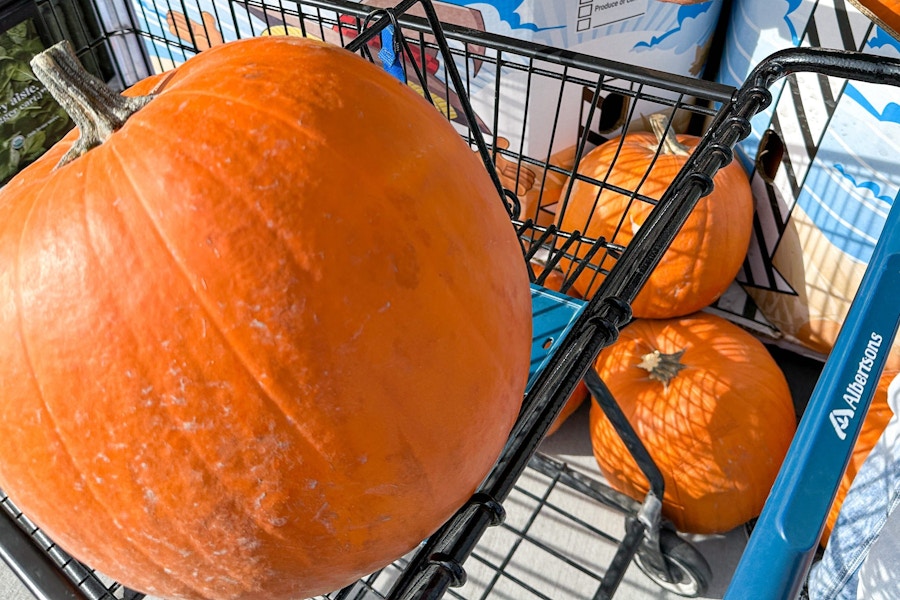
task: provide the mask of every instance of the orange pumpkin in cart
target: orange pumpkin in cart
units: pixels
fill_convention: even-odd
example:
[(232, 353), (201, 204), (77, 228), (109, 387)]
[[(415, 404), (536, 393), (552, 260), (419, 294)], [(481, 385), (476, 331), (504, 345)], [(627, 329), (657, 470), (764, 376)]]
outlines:
[[(84, 144), (60, 167), (55, 166), (76, 142), (74, 132), (0, 191), (0, 485), (17, 505), (69, 553), (129, 587), (165, 598), (238, 600), (302, 598), (333, 591), (405, 554), (443, 523), (470, 496), (498, 457), (520, 408), (529, 369), (531, 306), (526, 265), (505, 209), (478, 158), (431, 105), (377, 67), (335, 46), (297, 38), (269, 37), (230, 43), (205, 51), (169, 75), (136, 85), (130, 96), (156, 91), (148, 100), (126, 100), (91, 83), (85, 89), (104, 126), (89, 127), (93, 114), (78, 123), (84, 140), (94, 128), (96, 148)], [(74, 58), (56, 47), (48, 57), (72, 70)], [(81, 80), (54, 86), (79, 90)]]
[[(761, 342), (737, 326), (717, 316), (700, 313), (679, 319), (634, 321), (623, 329), (618, 340), (600, 353), (595, 367), (665, 478), (663, 513), (680, 531), (692, 533), (717, 533), (727, 531), (758, 516), (796, 429), (796, 418), (790, 391), (785, 376)], [(602, 472), (612, 487), (637, 499), (644, 499), (649, 484), (598, 404), (591, 405), (591, 436), (594, 453)]]
[[(748, 177), (736, 160), (720, 170), (715, 176), (713, 192), (700, 200), (632, 304), (633, 316), (640, 318), (669, 318), (686, 315), (705, 308), (719, 298), (733, 281), (746, 255), (752, 231), (754, 205)], [(655, 132), (632, 132), (606, 142), (585, 155), (577, 166), (578, 174), (603, 183), (603, 188), (579, 178), (574, 181), (570, 195), (559, 214), (558, 223), (564, 231), (579, 231), (591, 239), (603, 238), (616, 244), (627, 246), (682, 167), (700, 139), (694, 136), (666, 134), (665, 116), (654, 115), (649, 120)], [(603, 251), (596, 253), (574, 285), (587, 298), (592, 296), (604, 278), (602, 272), (611, 269), (615, 261)], [(577, 258), (586, 257), (591, 247), (584, 243), (574, 250)], [(560, 265), (566, 272), (571, 261)], [(636, 198), (636, 193), (653, 201)]]

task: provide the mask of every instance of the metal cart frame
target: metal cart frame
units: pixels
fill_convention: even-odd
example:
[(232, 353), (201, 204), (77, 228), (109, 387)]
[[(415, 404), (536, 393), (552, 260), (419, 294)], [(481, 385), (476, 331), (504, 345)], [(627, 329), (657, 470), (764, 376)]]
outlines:
[[(391, 37), (390, 60), (400, 58), (428, 90), (428, 76), (416, 67), (416, 48), (435, 47), (442, 58), (447, 82), (463, 100), (461, 108), (470, 127), (464, 135), (481, 156), (517, 228), (526, 261), (541, 255), (550, 269), (578, 245), (590, 246), (589, 256), (605, 252), (614, 266), (603, 269), (604, 281), (592, 297), (566, 317), (535, 372), (518, 419), (502, 455), (475, 495), (441, 528), (404, 561), (387, 599), (437, 599), (466, 580), (464, 565), (489, 527), (501, 524), (504, 517), (503, 504), (526, 469), (547, 473), (588, 494), (624, 508), (629, 515), (626, 534), (607, 573), (601, 578), (595, 598), (611, 598), (628, 564), (637, 555), (665, 581), (679, 577), (665, 557), (667, 530), (659, 515), (662, 480), (651, 461), (640, 461), (652, 484), (647, 498), (640, 504), (609, 493), (537, 452), (539, 444), (577, 384), (585, 377), (595, 394), (603, 398), (603, 385), (590, 368), (597, 354), (616, 339), (618, 332), (631, 318), (629, 306), (701, 197), (712, 191), (714, 174), (732, 160), (732, 148), (750, 133), (749, 119), (772, 102), (768, 89), (776, 80), (801, 70), (877, 83), (900, 84), (900, 62), (862, 55), (819, 49), (787, 50), (763, 62), (740, 90), (443, 24), (429, 1), (405, 0), (392, 9), (374, 9), (341, 0), (310, 0), (299, 3), (313, 12), (296, 11), (302, 27), (313, 16), (338, 12), (353, 19), (335, 23), (342, 38), (345, 26), (354, 32), (345, 46), (372, 57), (367, 45), (390, 27), (405, 34)], [(626, 248), (606, 239), (590, 240), (579, 233), (520, 219), (517, 195), (505, 189), (494, 167), (499, 157), (509, 159), (521, 170), (524, 164), (577, 177), (579, 173), (557, 168), (547, 156), (528, 155), (499, 146), (495, 131), (489, 136), (473, 125), (479, 119), (465, 100), (469, 74), (464, 78), (454, 63), (461, 56), (467, 63), (469, 45), (487, 46), (492, 53), (479, 58), (535, 76), (550, 76), (584, 86), (589, 92), (575, 156), (576, 170), (592, 135), (591, 127), (611, 90), (631, 101), (627, 123), (639, 99), (693, 114), (693, 125), (705, 131), (701, 143), (661, 198), (633, 197), (656, 205), (650, 216)], [(4, 495), (0, 499), (0, 554), (38, 598), (141, 598), (140, 594), (125, 590), (72, 559), (42, 534)], [(807, 490), (804, 499), (814, 492), (821, 505), (837, 485), (850, 447), (829, 453), (830, 480)], [(779, 577), (786, 590), (795, 591), (809, 561), (792, 559), (784, 562), (787, 573)], [(623, 420), (615, 418), (615, 401), (603, 403), (638, 456), (647, 453)], [(129, 24), (94, 41), (102, 46), (119, 37), (144, 35), (133, 18)], [(824, 517), (816, 524), (817, 513), (804, 521), (804, 536), (817, 541)], [(765, 537), (777, 526), (764, 515), (754, 532), (755, 538)], [(334, 594), (334, 599), (363, 598), (355, 585)], [(795, 494), (795, 488), (776, 485), (772, 501)], [(536, 286), (542, 284), (548, 271), (532, 273)], [(748, 555), (767, 567), (756, 555), (772, 551), (748, 549)], [(404, 14), (415, 5), (424, 13), (424, 18)], [(738, 574), (734, 586), (748, 585)], [(804, 447), (792, 451), (792, 456), (810, 451)], [(94, 52), (97, 48), (88, 44), (81, 53)], [(582, 261), (576, 269), (595, 268)], [(504, 64), (504, 54), (518, 58)], [(567, 285), (578, 275), (568, 272)], [(362, 582), (367, 594), (374, 589)]]

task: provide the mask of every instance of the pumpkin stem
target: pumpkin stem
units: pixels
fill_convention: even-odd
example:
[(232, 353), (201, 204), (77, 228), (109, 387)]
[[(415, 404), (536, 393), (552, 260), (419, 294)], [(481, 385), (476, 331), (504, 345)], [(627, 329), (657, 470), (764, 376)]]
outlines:
[(642, 356), (642, 361), (637, 365), (648, 372), (650, 379), (662, 382), (665, 387), (675, 378), (679, 371), (685, 368), (685, 365), (679, 362), (685, 351), (683, 348), (681, 351), (671, 354), (666, 354), (659, 351), (655, 350)]
[(662, 153), (671, 155), (686, 156), (690, 154), (690, 148), (677, 140), (677, 136), (673, 130), (668, 130), (668, 119), (666, 115), (662, 113), (655, 113), (646, 118), (652, 131), (656, 136), (659, 143), (662, 147)]
[(35, 75), (44, 85), (52, 96), (73, 120), (81, 135), (60, 161), (57, 169), (101, 144), (131, 116), (150, 101), (151, 96), (128, 97), (117, 94), (102, 81), (86, 71), (80, 63), (68, 41), (63, 41), (36, 55), (30, 63)]

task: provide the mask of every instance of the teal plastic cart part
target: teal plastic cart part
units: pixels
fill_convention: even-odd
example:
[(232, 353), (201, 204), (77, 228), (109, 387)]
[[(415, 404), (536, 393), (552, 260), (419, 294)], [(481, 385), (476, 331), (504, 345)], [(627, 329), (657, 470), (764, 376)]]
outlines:
[(782, 600), (796, 598), (803, 584), (835, 495), (892, 346), (900, 319), (900, 200), (900, 196), (894, 201), (866, 272), (833, 348), (815, 387), (781, 469), (727, 591), (724, 599)]
[(531, 284), (533, 319), (533, 334), (529, 377), (526, 390), (530, 390), (534, 381), (567, 334), (586, 303), (582, 301), (548, 289), (536, 284)]

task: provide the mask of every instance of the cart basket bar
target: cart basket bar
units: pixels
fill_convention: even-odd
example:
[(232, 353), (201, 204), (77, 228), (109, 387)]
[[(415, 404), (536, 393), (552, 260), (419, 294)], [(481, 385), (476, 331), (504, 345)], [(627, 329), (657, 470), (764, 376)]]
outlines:
[[(839, 485), (886, 361), (900, 321), (900, 305), (896, 300), (900, 295), (900, 207), (895, 200), (853, 303), (811, 397), (761, 515), (756, 524), (725, 596), (726, 600), (745, 598), (781, 600), (795, 598), (800, 592)], [(900, 63), (876, 56), (806, 51), (779, 55), (759, 67), (750, 83), (769, 84), (777, 78), (796, 70), (808, 70), (850, 79), (893, 85), (900, 85)], [(872, 360), (864, 391), (852, 407), (844, 398), (848, 384), (855, 380), (862, 356)], [(752, 88), (742, 93), (755, 93)]]

